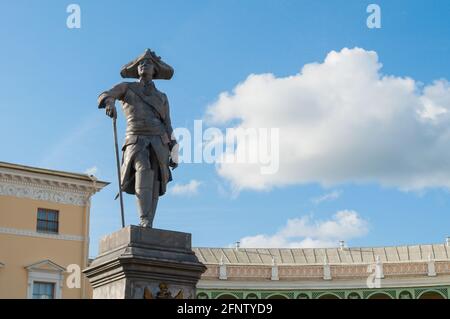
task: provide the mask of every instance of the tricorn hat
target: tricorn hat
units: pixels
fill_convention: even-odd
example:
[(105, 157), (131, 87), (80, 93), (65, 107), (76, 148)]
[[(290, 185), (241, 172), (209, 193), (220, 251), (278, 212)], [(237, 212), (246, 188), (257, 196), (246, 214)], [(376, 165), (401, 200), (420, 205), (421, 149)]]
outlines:
[(157, 56), (154, 52), (147, 48), (144, 53), (140, 56), (134, 60), (123, 66), (120, 73), (123, 78), (139, 78), (138, 70), (138, 66), (141, 61), (147, 59), (151, 60), (155, 68), (155, 73), (152, 79), (163, 79), (170, 80), (174, 74), (174, 70), (172, 67), (161, 60), (161, 57)]

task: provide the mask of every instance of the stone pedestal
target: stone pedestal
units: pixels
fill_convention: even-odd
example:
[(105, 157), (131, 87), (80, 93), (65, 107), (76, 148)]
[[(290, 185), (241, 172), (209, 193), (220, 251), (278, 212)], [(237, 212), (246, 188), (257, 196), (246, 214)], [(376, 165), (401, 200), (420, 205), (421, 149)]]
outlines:
[(191, 234), (157, 229), (150, 229), (137, 226), (129, 226), (103, 238), (99, 245), (99, 255), (84, 272), (89, 279), (93, 288), (93, 299), (169, 299), (173, 298), (186, 299), (194, 299), (196, 295), (196, 285), (201, 275), (207, 268), (200, 263), (191, 248)]

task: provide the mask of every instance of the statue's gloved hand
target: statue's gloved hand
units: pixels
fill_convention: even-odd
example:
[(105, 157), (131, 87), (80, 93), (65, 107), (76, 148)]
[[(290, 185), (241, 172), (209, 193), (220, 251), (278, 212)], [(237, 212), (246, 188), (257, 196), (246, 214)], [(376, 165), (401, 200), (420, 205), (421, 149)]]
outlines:
[(178, 144), (176, 140), (171, 140), (169, 143), (170, 156), (169, 157), (169, 166), (173, 169), (177, 168), (178, 166)]
[(170, 152), (171, 152), (175, 149), (173, 148), (179, 145), (178, 144), (176, 140), (170, 140), (169, 144), (168, 144)]
[(113, 105), (115, 104), (108, 104), (105, 109), (106, 113), (106, 115), (112, 118), (116, 119), (117, 117), (117, 111), (115, 106)]
[(178, 163), (173, 161), (171, 157), (169, 160), (169, 167), (173, 168), (171, 169), (173, 170), (177, 168), (178, 167)]

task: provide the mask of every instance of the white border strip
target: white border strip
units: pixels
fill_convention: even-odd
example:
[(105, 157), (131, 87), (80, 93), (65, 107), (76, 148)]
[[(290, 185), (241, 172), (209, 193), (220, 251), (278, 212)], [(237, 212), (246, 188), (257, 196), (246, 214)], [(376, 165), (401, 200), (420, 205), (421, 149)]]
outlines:
[(62, 240), (75, 241), (84, 241), (84, 237), (82, 236), (73, 235), (53, 234), (40, 233), (35, 231), (19, 229), (11, 228), (0, 227), (0, 234), (6, 234), (22, 236), (34, 237), (50, 239)]

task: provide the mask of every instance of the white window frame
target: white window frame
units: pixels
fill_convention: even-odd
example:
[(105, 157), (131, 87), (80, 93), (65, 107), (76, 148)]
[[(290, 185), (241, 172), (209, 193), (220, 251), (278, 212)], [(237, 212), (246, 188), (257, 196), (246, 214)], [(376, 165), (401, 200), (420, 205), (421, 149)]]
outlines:
[(62, 273), (53, 273), (33, 270), (28, 272), (28, 288), (27, 299), (33, 299), (34, 284), (35, 282), (44, 283), (53, 283), (55, 291), (54, 292), (54, 299), (62, 299), (63, 278)]
[[(54, 299), (62, 299), (62, 292), (64, 281), (64, 268), (48, 260), (46, 260), (26, 267), (28, 273), (28, 277), (27, 298), (32, 300), (33, 296), (33, 290), (35, 282), (46, 283), (53, 283), (55, 288), (54, 295)], [(54, 270), (48, 269), (42, 269), (39, 267), (43, 265), (49, 265)]]

